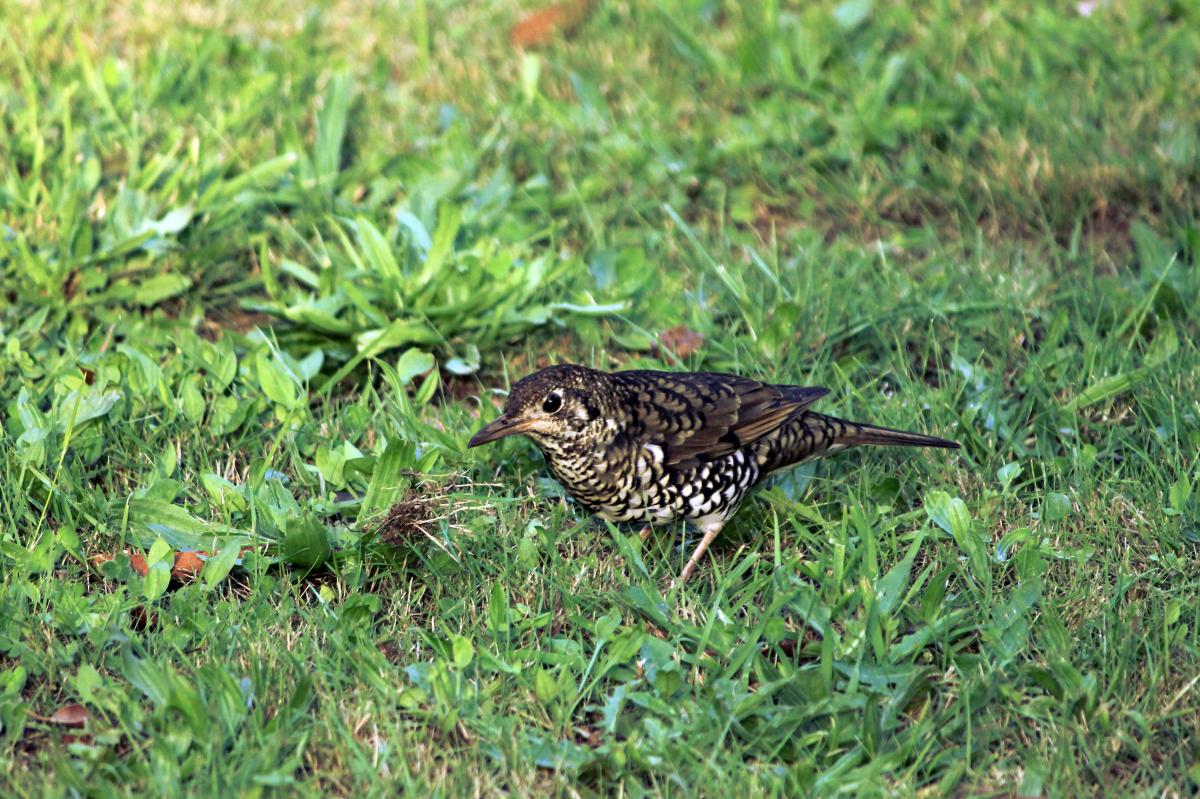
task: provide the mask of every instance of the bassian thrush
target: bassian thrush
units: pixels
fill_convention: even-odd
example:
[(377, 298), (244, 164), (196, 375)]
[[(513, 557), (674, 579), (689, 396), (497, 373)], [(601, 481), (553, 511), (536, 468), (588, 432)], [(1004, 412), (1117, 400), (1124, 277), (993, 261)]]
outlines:
[(685, 518), (703, 534), (679, 577), (685, 583), (710, 544), (754, 485), (772, 473), (811, 457), (856, 445), (958, 448), (957, 442), (845, 420), (808, 410), (829, 389), (770, 384), (729, 374), (644, 371), (605, 372), (571, 364), (547, 367), (517, 382), (510, 390), (503, 413), (476, 433), (468, 443), (471, 448), (514, 434), (528, 435), (544, 455), (552, 474), (578, 502), (600, 517), (615, 522), (662, 524)]

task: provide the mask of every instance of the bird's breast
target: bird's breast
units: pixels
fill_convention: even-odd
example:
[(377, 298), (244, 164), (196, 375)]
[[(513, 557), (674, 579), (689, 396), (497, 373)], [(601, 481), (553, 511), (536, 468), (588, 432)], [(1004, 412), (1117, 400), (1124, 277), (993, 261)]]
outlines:
[(760, 476), (759, 464), (747, 451), (739, 450), (714, 461), (667, 464), (662, 445), (650, 443), (626, 447), (574, 453), (547, 453), (548, 464), (555, 477), (573, 497), (602, 518), (617, 522), (666, 523), (679, 519), (694, 519), (714, 515), (730, 516)]

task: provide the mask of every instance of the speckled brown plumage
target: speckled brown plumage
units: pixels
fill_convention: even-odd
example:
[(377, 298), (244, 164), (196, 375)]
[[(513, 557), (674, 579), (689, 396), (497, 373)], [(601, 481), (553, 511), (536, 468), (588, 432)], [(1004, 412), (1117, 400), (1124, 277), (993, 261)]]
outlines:
[(859, 444), (958, 448), (956, 443), (943, 439), (842, 420), (808, 410), (828, 389), (773, 385), (729, 374), (632, 371), (609, 373), (573, 365), (548, 367), (519, 381), (511, 390), (503, 414), (472, 437), (472, 447), (515, 433), (527, 434), (542, 451), (552, 474), (576, 500), (601, 517), (617, 522), (664, 523), (686, 518), (699, 528), (704, 536), (680, 576), (686, 581), (708, 545), (754, 485), (774, 471), (830, 451)]

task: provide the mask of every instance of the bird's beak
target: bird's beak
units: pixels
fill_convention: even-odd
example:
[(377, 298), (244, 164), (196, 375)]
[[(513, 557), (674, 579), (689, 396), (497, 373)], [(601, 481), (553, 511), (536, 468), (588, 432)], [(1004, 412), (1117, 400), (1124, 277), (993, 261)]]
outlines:
[(515, 421), (502, 414), (490, 423), (481, 428), (469, 441), (468, 447), (471, 448), (494, 441), (507, 436), (526, 432), (533, 425), (533, 420)]

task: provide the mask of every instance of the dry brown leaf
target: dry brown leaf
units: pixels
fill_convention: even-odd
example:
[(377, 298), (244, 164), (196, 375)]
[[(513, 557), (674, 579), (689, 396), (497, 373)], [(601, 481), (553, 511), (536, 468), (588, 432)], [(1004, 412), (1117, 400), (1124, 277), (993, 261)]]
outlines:
[[(180, 583), (188, 583), (197, 579), (203, 569), (207, 559), (212, 557), (212, 553), (204, 551), (181, 551), (174, 554), (171, 572), (173, 580), (171, 587), (176, 589)], [(145, 557), (142, 553), (126, 550), (124, 554), (128, 557), (131, 569), (143, 578), (148, 574), (149, 568)], [(103, 564), (115, 559), (116, 555), (109, 553), (96, 553), (87, 558), (89, 564), (98, 574)], [(157, 622), (143, 610), (141, 618), (136, 618), (138, 608), (135, 611), (134, 625), (137, 630)], [(241, 546), (239, 554), (242, 557), (253, 551), (264, 552), (267, 548), (266, 544)]]
[(699, 351), (705, 342), (705, 338), (703, 334), (693, 331), (682, 324), (663, 331), (658, 338), (658, 342), (662, 349), (669, 351), (679, 358), (687, 358)]
[(50, 723), (68, 727), (82, 727), (90, 720), (90, 712), (84, 707), (77, 703), (69, 703), (59, 708), (47, 721)]
[(158, 624), (158, 614), (141, 605), (133, 607), (130, 613), (130, 622), (131, 626), (135, 631), (142, 632), (157, 628)]
[(515, 47), (524, 48), (543, 46), (551, 42), (556, 35), (569, 33), (586, 19), (593, 3), (589, 0), (571, 0), (553, 4), (541, 10), (527, 15), (520, 20), (510, 29), (509, 36), (510, 41)]
[[(129, 558), (131, 568), (140, 575), (144, 577), (148, 572), (148, 564), (143, 554), (127, 550), (123, 553)], [(113, 554), (107, 553), (97, 553), (88, 557), (88, 562), (98, 573), (102, 564), (112, 561), (117, 557)]]
[(190, 581), (195, 579), (203, 569), (206, 557), (211, 557), (210, 553), (204, 552), (176, 552), (171, 576), (182, 581)]

